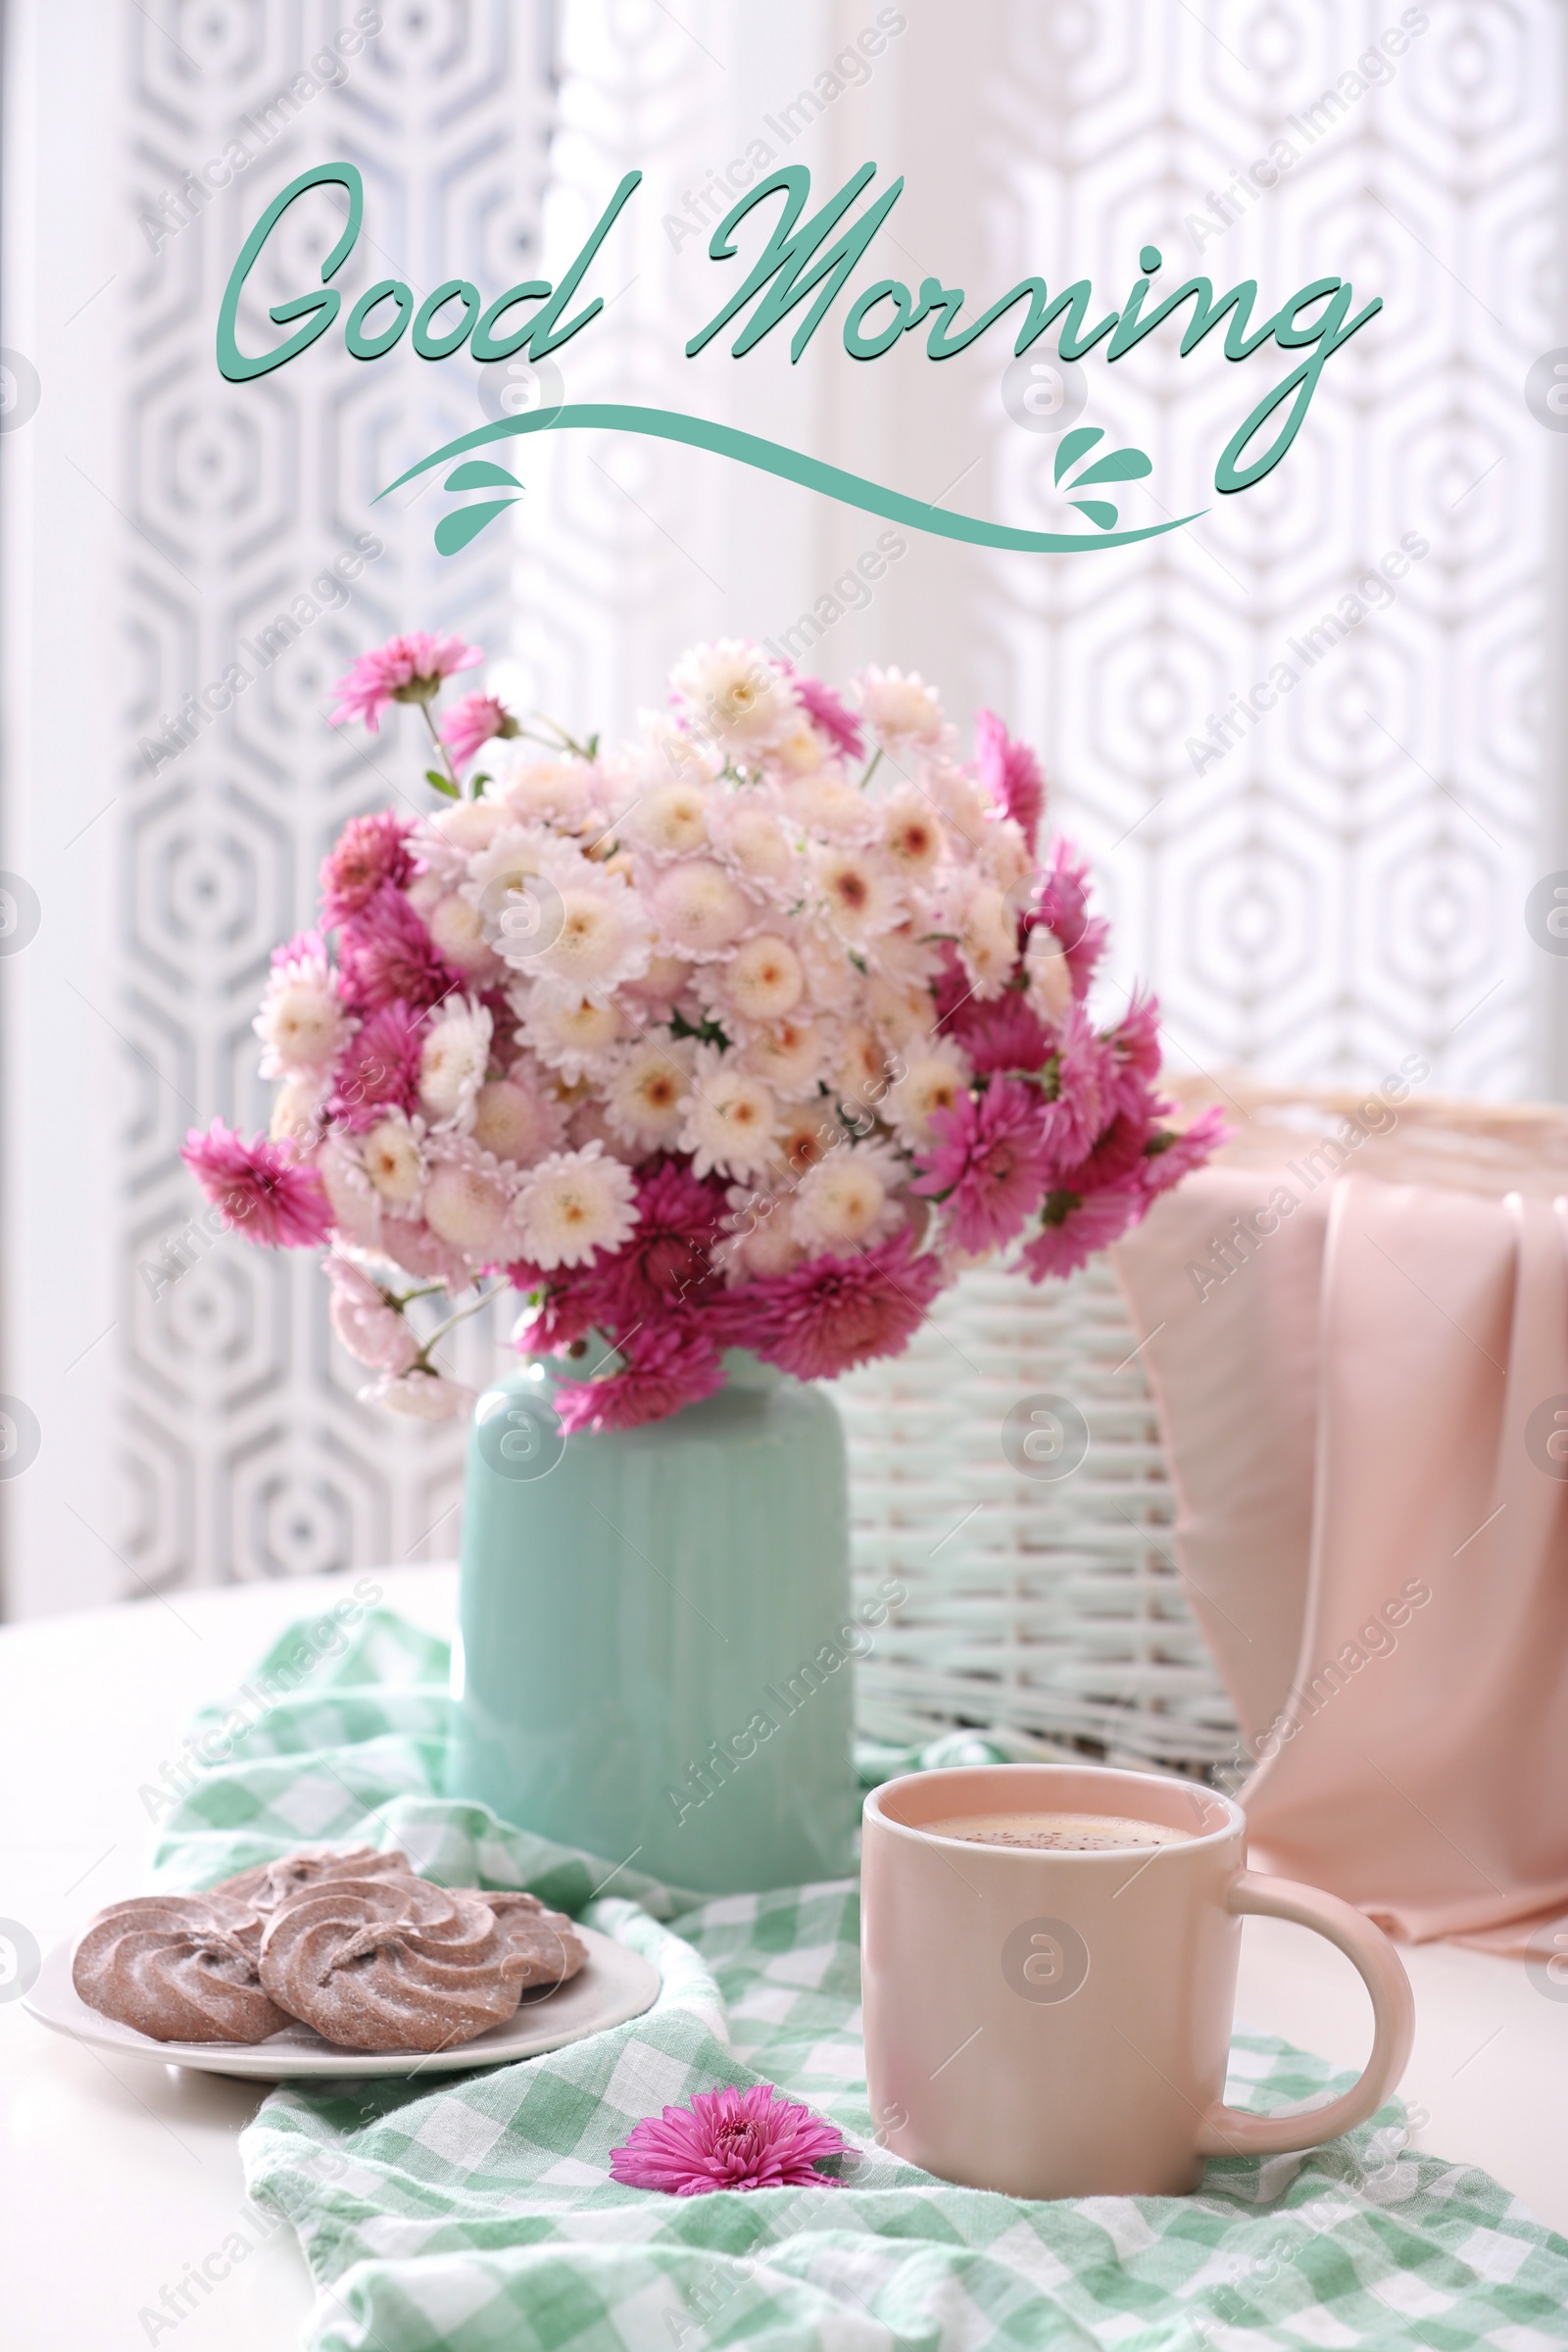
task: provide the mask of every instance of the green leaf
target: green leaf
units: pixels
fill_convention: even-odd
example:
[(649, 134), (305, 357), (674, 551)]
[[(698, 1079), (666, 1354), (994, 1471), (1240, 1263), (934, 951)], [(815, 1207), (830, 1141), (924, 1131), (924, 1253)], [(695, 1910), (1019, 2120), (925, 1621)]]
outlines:
[(1103, 428), (1092, 426), (1077, 427), (1064, 436), (1057, 450), (1054, 462), (1054, 482), (1059, 485), (1064, 475), (1082, 455), (1103, 437)]
[(1109, 503), (1074, 499), (1071, 503), (1080, 511), (1084, 513), (1102, 530), (1108, 531), (1114, 527), (1118, 518), (1118, 509)]
[(447, 776), (437, 769), (431, 768), (425, 771), (425, 780), (437, 791), (447, 797), (458, 799), (460, 795), (457, 787)]
[(520, 491), (524, 486), (502, 467), (486, 460), (470, 460), (461, 465), (447, 477), (444, 487), (453, 492), (486, 488), (501, 488)]
[(433, 537), (437, 552), (443, 556), (451, 556), (461, 551), (483, 529), (516, 500), (511, 499), (488, 501), (461, 509), (443, 517), (435, 526)]
[(1152, 471), (1152, 461), (1143, 451), (1125, 448), (1097, 461), (1078, 476), (1072, 486), (1076, 491), (1097, 484), (1144, 478)]

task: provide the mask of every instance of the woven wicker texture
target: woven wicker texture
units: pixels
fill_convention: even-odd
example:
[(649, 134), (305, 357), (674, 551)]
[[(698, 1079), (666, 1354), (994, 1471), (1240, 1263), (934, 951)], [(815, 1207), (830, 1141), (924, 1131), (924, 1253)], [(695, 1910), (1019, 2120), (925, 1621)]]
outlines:
[[(1241, 1762), (1233, 1712), (1186, 1603), (1170, 1539), (1175, 1499), (1137, 1343), (1109, 1264), (1102, 1258), (1067, 1282), (1036, 1288), (999, 1263), (965, 1275), (902, 1357), (865, 1366), (837, 1385), (850, 1446), (856, 1573), (862, 1587), (896, 1574), (909, 1594), (859, 1670), (860, 1728), (888, 1740), (918, 1740), (961, 1725), (1005, 1728), (1025, 1742), (1063, 1742), (1119, 1761), (1235, 1781)], [(1188, 1113), (1220, 1101), (1234, 1123), (1224, 1158), (1264, 1167), (1339, 1137), (1342, 1163), (1391, 1182), (1446, 1185), (1486, 1193), (1568, 1191), (1568, 1111), (1553, 1105), (1495, 1105), (1415, 1096), (1396, 1107), (1380, 1095), (1266, 1088), (1230, 1076), (1174, 1082)], [(1042, 1397), (1068, 1400), (1088, 1423), (1089, 1450), (1072, 1474), (1056, 1479), (1020, 1472), (1003, 1448), (1007, 1412)]]

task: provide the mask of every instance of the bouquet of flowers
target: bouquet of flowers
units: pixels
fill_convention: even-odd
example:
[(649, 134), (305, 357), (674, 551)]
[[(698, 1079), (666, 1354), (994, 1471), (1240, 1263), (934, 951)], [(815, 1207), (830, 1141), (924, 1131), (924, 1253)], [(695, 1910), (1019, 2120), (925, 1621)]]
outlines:
[[(738, 1346), (806, 1380), (905, 1348), (936, 1298), (967, 1264), (1010, 1244), (1031, 1279), (1067, 1273), (1137, 1221), (1218, 1139), (1212, 1113), (1178, 1134), (1158, 1094), (1157, 1005), (1137, 993), (1114, 1027), (1096, 1029), (1085, 1004), (1107, 926), (1088, 913), (1085, 868), (1063, 842), (1037, 857), (1044, 789), (1037, 759), (983, 710), (966, 762), (937, 694), (915, 674), (869, 667), (845, 697), (736, 640), (693, 648), (632, 741), (611, 752), (479, 691), (433, 710), (447, 680), (483, 660), (459, 638), (415, 634), (363, 656), (339, 684), (333, 719), (377, 729), (389, 703), (416, 706), (433, 744), (431, 814), (353, 817), (322, 865), (319, 926), (277, 949), (257, 1023), (264, 1075), (280, 1081), (269, 1136), (246, 1141), (220, 1122), (189, 1135), (184, 1155), (210, 1197), (254, 1242), (326, 1248), (332, 1322), (349, 1352), (379, 1375), (364, 1393), (402, 1412), (442, 1419), (471, 1401), (432, 1352), (450, 1325), (509, 1284), (525, 1298), (518, 1346), (576, 1359), (554, 1398), (565, 1428), (627, 1428), (670, 1413), (720, 1386), (723, 1349)], [(444, 1291), (454, 1311), (423, 1337), (412, 1306)]]

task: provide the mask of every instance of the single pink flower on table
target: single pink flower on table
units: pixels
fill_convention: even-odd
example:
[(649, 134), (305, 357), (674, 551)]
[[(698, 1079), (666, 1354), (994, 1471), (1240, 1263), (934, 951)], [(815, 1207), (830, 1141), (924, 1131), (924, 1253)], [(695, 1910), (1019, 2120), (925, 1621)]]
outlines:
[(728, 1344), (749, 1348), (799, 1379), (833, 1378), (862, 1361), (903, 1351), (946, 1280), (941, 1261), (933, 1254), (916, 1255), (913, 1236), (906, 1228), (855, 1256), (818, 1256), (785, 1274), (743, 1284), (727, 1295), (725, 1332)]
[(364, 907), (340, 931), (338, 949), (341, 993), (349, 1005), (361, 1014), (379, 1010), (399, 1000), (417, 1009), (425, 1009), (466, 987), (464, 979), (440, 955), (416, 909), (395, 886), (384, 882)]
[(978, 711), (975, 723), (977, 775), (995, 803), (1020, 826), (1032, 854), (1045, 801), (1045, 786), (1038, 758), (1026, 744), (1010, 738), (1003, 721), (987, 709)]
[(966, 1091), (958, 1096), (951, 1109), (933, 1113), (930, 1124), (935, 1143), (923, 1174), (912, 1189), (918, 1194), (945, 1200), (951, 1232), (960, 1250), (977, 1253), (1012, 1239), (1042, 1199), (1051, 1165), (1044, 1140), (1043, 1115), (1037, 1093), (1019, 1079), (995, 1078), (978, 1101)]
[(248, 1143), (217, 1117), (208, 1131), (189, 1130), (181, 1154), (209, 1200), (220, 1206), (246, 1239), (263, 1246), (309, 1247), (326, 1240), (332, 1224), (331, 1209), (319, 1177), (314, 1169), (297, 1163), (291, 1145), (259, 1137)]
[(389, 702), (431, 702), (445, 677), (476, 665), (484, 659), (482, 649), (466, 644), (458, 634), (435, 635), (416, 632), (389, 639), (383, 646), (360, 656), (332, 690), (339, 699), (328, 719), (333, 726), (362, 718), (370, 731), (378, 732), (381, 713)]
[(1145, 1216), (1149, 1203), (1148, 1197), (1135, 1177), (1085, 1196), (1063, 1190), (1047, 1195), (1041, 1232), (1022, 1250), (1022, 1261), (1034, 1282), (1072, 1273)]
[(624, 2145), (611, 2154), (612, 2178), (620, 2183), (684, 2196), (773, 2187), (841, 2184), (817, 2169), (820, 2162), (851, 2152), (840, 2131), (803, 2105), (782, 2097), (769, 2082), (743, 2091), (733, 2086), (694, 2094), (688, 2107), (665, 2106), (661, 2117), (639, 2120)]
[(623, 1369), (582, 1382), (562, 1384), (552, 1399), (566, 1431), (630, 1429), (666, 1416), (712, 1394), (723, 1384), (723, 1363), (714, 1340), (694, 1323), (668, 1319), (628, 1332), (618, 1350), (627, 1358)]
[(863, 755), (863, 733), (860, 718), (824, 681), (785, 666), (790, 682), (799, 702), (816, 728), (828, 737), (838, 751), (848, 758), (858, 759)]
[(418, 1343), (405, 1315), (389, 1303), (379, 1286), (357, 1264), (333, 1251), (323, 1262), (331, 1287), (329, 1314), (335, 1332), (349, 1353), (362, 1364), (396, 1375), (407, 1372), (418, 1356)]
[(465, 767), (487, 740), (514, 738), (520, 731), (517, 722), (496, 697), (475, 691), (459, 701), (444, 714), (439, 731), (457, 768)]
[(413, 828), (386, 808), (377, 808), (368, 816), (351, 816), (321, 862), (321, 930), (334, 931), (372, 900), (383, 882), (396, 882), (400, 888), (414, 873), (414, 859), (409, 856), (408, 837)]

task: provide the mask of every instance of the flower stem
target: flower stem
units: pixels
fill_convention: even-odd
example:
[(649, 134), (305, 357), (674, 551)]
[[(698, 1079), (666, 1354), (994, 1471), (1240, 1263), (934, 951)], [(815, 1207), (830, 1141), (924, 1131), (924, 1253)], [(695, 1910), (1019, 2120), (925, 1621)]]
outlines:
[(456, 1325), (477, 1313), (508, 1286), (499, 1282), (489, 1290), (478, 1295), (470, 1304), (458, 1309), (434, 1330), (420, 1348), (417, 1366), (427, 1371), (432, 1369), (428, 1359), (435, 1347)]
[(860, 780), (860, 789), (865, 789), (875, 772), (884, 755), (883, 747), (878, 747), (864, 772)]
[(543, 724), (553, 729), (561, 744), (566, 747), (574, 756), (587, 760), (593, 756), (586, 747), (577, 741), (557, 721), (545, 712), (533, 713)]
[(445, 768), (459, 798), (463, 798), (463, 787), (447, 747), (440, 735), (435, 723), (430, 704), (424, 700), (418, 704), (438, 758)]

